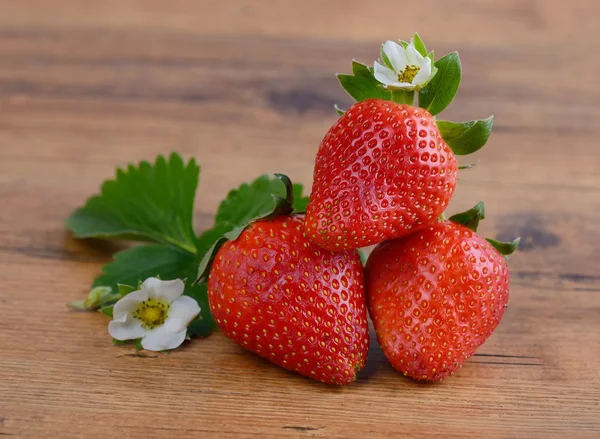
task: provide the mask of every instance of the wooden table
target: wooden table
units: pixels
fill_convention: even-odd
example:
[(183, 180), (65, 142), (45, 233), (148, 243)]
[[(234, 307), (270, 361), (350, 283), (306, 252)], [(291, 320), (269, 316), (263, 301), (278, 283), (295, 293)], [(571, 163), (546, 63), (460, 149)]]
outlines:
[[(418, 2), (284, 1), (98, 0), (5, 0), (0, 7), (0, 435), (19, 437), (326, 437), (330, 438), (369, 437), (600, 437), (600, 225), (600, 177), (597, 32), (600, 4), (595, 0), (461, 1), (425, 0)], [(74, 241), (64, 229), (64, 219), (114, 173), (114, 167), (175, 150), (198, 159), (203, 169), (197, 201), (197, 229), (209, 227), (216, 207), (229, 189), (262, 173), (281, 171), (310, 186), (313, 160), (320, 139), (334, 119), (333, 103), (350, 104), (333, 73), (348, 71), (352, 57), (371, 63), (385, 38), (407, 38), (416, 29), (439, 56), (456, 48), (463, 57), (464, 84), (447, 117), (456, 121), (496, 114), (494, 133), (475, 170), (463, 171), (451, 212), (485, 199), (488, 213), (482, 232), (491, 237), (523, 236), (521, 251), (511, 259), (512, 283), (510, 306), (498, 331), (456, 375), (437, 385), (422, 385), (403, 378), (388, 365), (374, 339), (367, 368), (353, 386), (338, 389), (294, 375), (240, 349), (219, 333), (165, 355), (112, 346), (103, 314), (67, 311), (65, 301), (84, 297), (92, 280), (118, 247)]]

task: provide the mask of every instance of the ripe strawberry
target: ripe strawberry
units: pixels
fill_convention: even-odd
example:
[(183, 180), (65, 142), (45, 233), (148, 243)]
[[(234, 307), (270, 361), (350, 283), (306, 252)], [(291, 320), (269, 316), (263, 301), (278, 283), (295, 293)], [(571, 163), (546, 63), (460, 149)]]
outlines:
[(449, 221), (443, 221), (430, 226), (426, 229), (404, 238), (380, 244), (369, 257), (366, 269), (366, 282), (369, 312), (374, 324), (378, 340), (387, 358), (396, 369), (415, 379), (428, 381), (441, 380), (458, 369), (493, 332), (503, 316), (509, 295), (509, 274), (505, 258), (483, 238), (465, 226)]
[(330, 129), (320, 144), (315, 164), (313, 188), (306, 214), (306, 228), (309, 238), (320, 246), (331, 251), (340, 251), (367, 246), (403, 236), (425, 227), (437, 219), (447, 206), (454, 192), (458, 169), (455, 155), (442, 138), (433, 117), (426, 110), (383, 100), (371, 99), (354, 104)]
[(253, 222), (235, 241), (228, 241), (219, 250), (212, 265), (208, 283), (208, 295), (211, 312), (223, 333), (243, 347), (285, 368), (326, 383), (347, 384), (355, 380), (356, 374), (365, 364), (369, 343), (366, 305), (362, 265), (356, 251), (333, 253), (320, 248), (309, 241), (304, 232), (303, 215), (277, 217), (273, 220)]

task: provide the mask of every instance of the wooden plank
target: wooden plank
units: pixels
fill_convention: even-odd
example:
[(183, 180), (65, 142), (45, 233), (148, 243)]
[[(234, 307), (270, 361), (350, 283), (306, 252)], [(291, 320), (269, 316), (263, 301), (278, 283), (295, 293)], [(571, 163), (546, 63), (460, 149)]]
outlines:
[[(597, 267), (600, 256), (600, 156), (596, 150), (598, 108), (597, 59), (589, 55), (597, 45), (593, 19), (600, 11), (598, 2), (584, 0), (567, 3), (557, 0), (452, 2), (425, 0), (408, 13), (395, 2), (385, 0), (376, 8), (367, 2), (265, 2), (117, 1), (29, 0), (0, 5), (0, 297), (0, 433), (22, 437), (179, 436), (377, 438), (399, 436), (593, 438), (600, 436), (600, 375), (600, 278)], [(498, 330), (455, 376), (438, 385), (422, 385), (403, 378), (389, 366), (373, 337), (368, 364), (356, 384), (340, 390), (294, 375), (240, 349), (219, 333), (166, 355), (111, 346), (104, 315), (67, 311), (64, 302), (84, 295), (100, 269), (123, 244), (74, 241), (64, 229), (64, 218), (114, 173), (114, 167), (175, 150), (198, 158), (203, 168), (196, 215), (198, 230), (209, 227), (216, 208), (229, 189), (260, 174), (281, 171), (310, 187), (314, 155), (320, 139), (335, 118), (332, 104), (350, 105), (332, 73), (347, 70), (352, 57), (371, 63), (381, 40), (396, 37), (399, 30), (417, 28), (439, 54), (459, 48), (465, 72), (461, 94), (446, 117), (455, 120), (496, 115), (495, 133), (487, 147), (473, 157), (481, 165), (463, 173), (450, 211), (458, 211), (485, 199), (488, 215), (481, 228), (486, 235), (506, 239), (522, 235), (522, 250), (511, 258), (512, 285), (510, 306)]]

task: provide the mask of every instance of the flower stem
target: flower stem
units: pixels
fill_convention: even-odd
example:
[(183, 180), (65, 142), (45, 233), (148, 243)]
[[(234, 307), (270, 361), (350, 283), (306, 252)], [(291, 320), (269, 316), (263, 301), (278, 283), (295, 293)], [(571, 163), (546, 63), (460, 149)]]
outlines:
[(402, 90), (396, 90), (392, 91), (392, 100), (397, 103), (400, 104), (414, 105), (414, 95), (415, 95), (414, 91)]

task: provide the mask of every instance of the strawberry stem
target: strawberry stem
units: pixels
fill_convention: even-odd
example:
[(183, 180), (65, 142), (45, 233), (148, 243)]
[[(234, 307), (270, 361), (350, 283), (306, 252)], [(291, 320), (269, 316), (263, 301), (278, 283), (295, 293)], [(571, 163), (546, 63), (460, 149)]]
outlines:
[(399, 104), (414, 105), (414, 99), (415, 93), (411, 90), (393, 90), (391, 93), (392, 102), (393, 101)]

